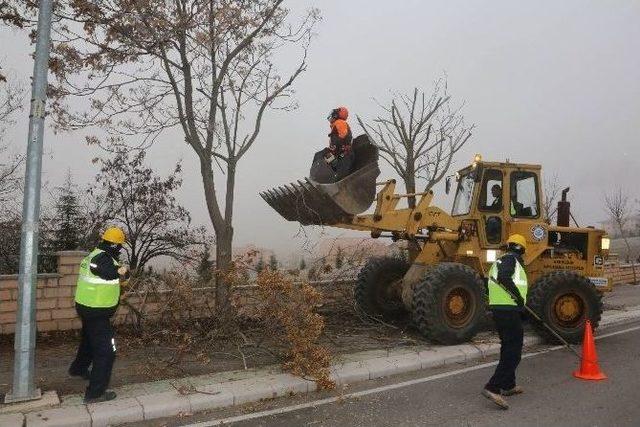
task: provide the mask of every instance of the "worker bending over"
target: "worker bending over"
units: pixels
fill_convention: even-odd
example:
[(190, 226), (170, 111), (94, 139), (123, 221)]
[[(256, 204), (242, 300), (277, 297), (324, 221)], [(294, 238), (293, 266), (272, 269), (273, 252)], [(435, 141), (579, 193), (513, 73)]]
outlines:
[(118, 307), (120, 294), (120, 282), (127, 279), (129, 275), (128, 269), (120, 265), (119, 258), (122, 246), (125, 242), (125, 234), (120, 228), (112, 227), (106, 230), (102, 237), (102, 242), (86, 257), (81, 261), (75, 296), (76, 310), (82, 321), (82, 335), (76, 357), (69, 369), (69, 374), (90, 380), (84, 396), (85, 403), (90, 403), (111, 400), (116, 397), (115, 391), (107, 391), (116, 354), (114, 333), (110, 320)]

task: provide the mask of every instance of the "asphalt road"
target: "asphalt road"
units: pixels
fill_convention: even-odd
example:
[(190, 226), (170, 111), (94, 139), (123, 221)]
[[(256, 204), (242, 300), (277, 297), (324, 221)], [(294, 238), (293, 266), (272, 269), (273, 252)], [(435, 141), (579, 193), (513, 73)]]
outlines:
[[(574, 379), (571, 373), (577, 366), (577, 359), (565, 350), (557, 350), (524, 358), (518, 372), (518, 383), (525, 387), (525, 394), (508, 398), (511, 408), (507, 411), (500, 410), (478, 394), (495, 367), (484, 364), (460, 366), (448, 371), (435, 371), (390, 378), (382, 382), (373, 382), (351, 391), (359, 391), (366, 395), (291, 411), (288, 405), (311, 405), (314, 399), (328, 398), (328, 394), (296, 399), (281, 399), (277, 402), (245, 409), (244, 413), (215, 413), (179, 422), (169, 422), (164, 425), (184, 425), (197, 422), (199, 426), (215, 425), (250, 426), (415, 426), (420, 425), (485, 426), (505, 425), (524, 426), (640, 426), (640, 323), (615, 328), (607, 333), (639, 328), (632, 331), (602, 338), (597, 341), (597, 349), (603, 371), (610, 377), (606, 381), (590, 382)], [(244, 417), (266, 409), (287, 412), (228, 423), (219, 424), (220, 420), (230, 416)], [(406, 381), (419, 383), (403, 386)]]

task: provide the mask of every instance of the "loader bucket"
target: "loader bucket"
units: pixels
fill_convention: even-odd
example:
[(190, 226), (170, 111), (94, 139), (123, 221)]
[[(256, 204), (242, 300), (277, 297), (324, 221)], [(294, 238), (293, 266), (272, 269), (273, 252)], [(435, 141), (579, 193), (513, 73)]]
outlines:
[(304, 225), (330, 225), (342, 222), (348, 222), (355, 215), (366, 211), (371, 205), (375, 198), (376, 192), (376, 179), (380, 172), (378, 165), (378, 148), (370, 143), (366, 135), (361, 135), (353, 140), (353, 157), (349, 170), (338, 168), (337, 173), (324, 160), (325, 149), (316, 153), (311, 168), (309, 178), (259, 193), (261, 197), (284, 218), (290, 221), (296, 221)]

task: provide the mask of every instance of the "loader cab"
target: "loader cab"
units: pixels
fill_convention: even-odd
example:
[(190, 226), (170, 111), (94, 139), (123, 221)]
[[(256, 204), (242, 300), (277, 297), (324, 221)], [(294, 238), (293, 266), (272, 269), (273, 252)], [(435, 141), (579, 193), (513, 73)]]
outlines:
[(516, 222), (531, 221), (540, 221), (541, 213), (540, 166), (508, 163), (481, 162), (476, 155), (476, 161), (470, 166), (456, 173), (457, 187), (451, 215), (465, 222), (474, 224), (473, 228), (477, 230), (481, 246), (485, 248), (498, 248), (505, 242), (512, 224)]

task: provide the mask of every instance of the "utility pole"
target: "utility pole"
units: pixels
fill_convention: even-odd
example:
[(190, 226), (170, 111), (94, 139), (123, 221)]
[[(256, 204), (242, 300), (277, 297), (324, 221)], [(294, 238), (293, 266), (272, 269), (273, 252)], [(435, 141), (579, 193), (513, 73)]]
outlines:
[(40, 201), (41, 172), (48, 66), (50, 46), (50, 35), (52, 11), (52, 0), (40, 0), (39, 5), (37, 34), (32, 89), (27, 147), (26, 171), (23, 203), (19, 271), (18, 307), (17, 312), (14, 349), (14, 370), (12, 391), (5, 398), (5, 403), (10, 403), (41, 398), (41, 391), (35, 387), (34, 377), (35, 372), (36, 303), (37, 268)]

